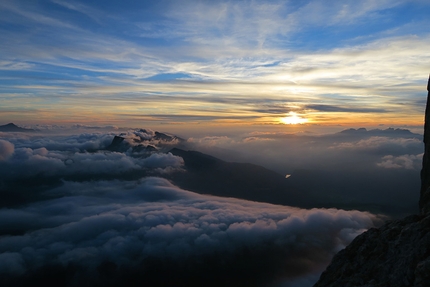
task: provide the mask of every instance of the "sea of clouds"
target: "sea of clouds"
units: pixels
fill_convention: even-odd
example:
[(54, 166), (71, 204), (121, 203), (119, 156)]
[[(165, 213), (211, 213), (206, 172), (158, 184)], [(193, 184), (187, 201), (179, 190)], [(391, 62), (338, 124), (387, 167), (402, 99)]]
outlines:
[(115, 133), (98, 132), (62, 135), (54, 133), (2, 133), (0, 141), (0, 197), (2, 202), (0, 210), (0, 286), (33, 286), (38, 283), (47, 286), (247, 286), (312, 286), (336, 252), (343, 248), (362, 232), (382, 222), (383, 217), (367, 212), (332, 209), (307, 209), (198, 194), (178, 187), (161, 176), (166, 173), (176, 171), (185, 172), (183, 159), (162, 149), (163, 140), (151, 141), (155, 133), (147, 131), (142, 135), (142, 130), (125, 132), (123, 136), (129, 139), (140, 137), (140, 144), (152, 144), (159, 150), (144, 153), (134, 152), (131, 147), (123, 152), (107, 150)]

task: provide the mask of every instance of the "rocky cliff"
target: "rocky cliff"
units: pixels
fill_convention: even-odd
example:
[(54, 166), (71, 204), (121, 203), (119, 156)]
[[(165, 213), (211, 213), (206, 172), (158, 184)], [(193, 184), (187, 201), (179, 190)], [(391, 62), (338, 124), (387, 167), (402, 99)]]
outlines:
[(368, 287), (404, 287), (408, 286), (419, 287), (430, 286), (430, 78), (427, 87), (428, 93), (427, 104), (425, 114), (424, 137), (425, 150), (423, 158), (423, 165), (421, 173), (421, 186), (419, 206), (420, 214), (410, 216), (404, 219), (388, 222), (378, 229), (373, 228), (357, 237), (349, 246), (337, 254), (314, 287), (351, 287), (355, 286)]
[(421, 172), (421, 185), (420, 198), (419, 205), (421, 214), (426, 214), (430, 213), (430, 77), (427, 87), (428, 94), (426, 108), (425, 113), (424, 136), (423, 142), (424, 140), (425, 149), (423, 159), (423, 166)]

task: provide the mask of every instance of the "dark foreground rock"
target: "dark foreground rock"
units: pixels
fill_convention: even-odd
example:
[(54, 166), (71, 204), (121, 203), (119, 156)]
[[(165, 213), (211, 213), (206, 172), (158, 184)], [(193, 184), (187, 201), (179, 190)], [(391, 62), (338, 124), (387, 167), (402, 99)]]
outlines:
[(354, 286), (371, 287), (380, 287), (384, 286), (397, 287), (409, 286), (418, 287), (430, 286), (430, 216), (414, 215), (404, 219), (388, 222), (380, 228), (373, 228), (359, 236), (345, 249), (339, 252), (333, 259), (331, 264), (322, 275), (314, 287), (335, 286), (350, 287)]

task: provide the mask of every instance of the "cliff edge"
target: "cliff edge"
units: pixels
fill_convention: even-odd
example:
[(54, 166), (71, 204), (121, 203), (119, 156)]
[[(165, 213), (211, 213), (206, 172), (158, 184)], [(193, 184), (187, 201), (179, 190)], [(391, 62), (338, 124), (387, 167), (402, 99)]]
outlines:
[(404, 219), (386, 222), (382, 227), (370, 229), (353, 240), (351, 244), (334, 256), (332, 262), (322, 274), (319, 280), (313, 287), (387, 287), (404, 287), (408, 286), (419, 287), (430, 287), (430, 77), (427, 87), (428, 94), (425, 114), (424, 135), (424, 142), (425, 148), (421, 173), (421, 185), (419, 205), (420, 214), (410, 216)]

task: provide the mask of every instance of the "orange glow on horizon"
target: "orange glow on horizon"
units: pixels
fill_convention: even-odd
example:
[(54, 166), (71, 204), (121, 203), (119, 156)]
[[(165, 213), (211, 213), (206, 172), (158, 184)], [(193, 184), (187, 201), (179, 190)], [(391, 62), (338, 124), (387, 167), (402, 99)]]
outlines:
[(308, 119), (304, 118), (301, 117), (296, 114), (298, 113), (293, 112), (289, 112), (289, 116), (284, 117), (280, 119), (281, 122), (285, 124), (293, 125), (302, 124), (308, 122)]

